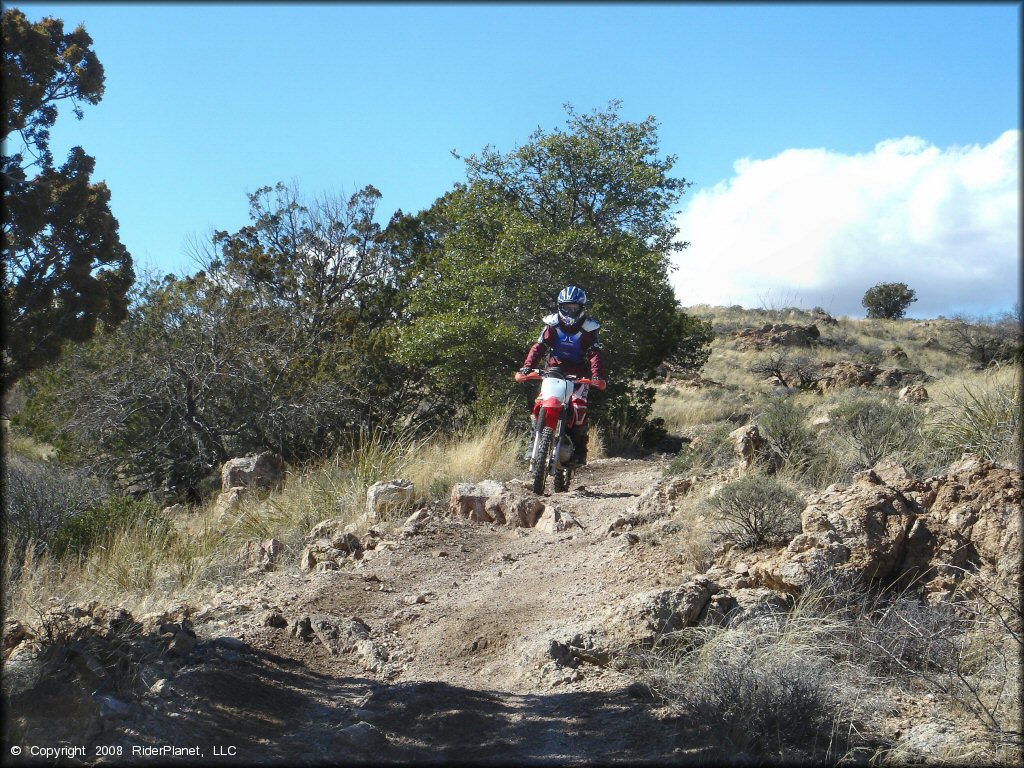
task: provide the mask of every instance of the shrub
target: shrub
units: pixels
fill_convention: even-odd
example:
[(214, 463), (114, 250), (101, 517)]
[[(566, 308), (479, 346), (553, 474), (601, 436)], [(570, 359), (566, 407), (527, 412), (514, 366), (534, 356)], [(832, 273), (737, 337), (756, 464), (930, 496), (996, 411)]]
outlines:
[(837, 406), (830, 411), (830, 431), (851, 447), (856, 453), (857, 469), (872, 467), (885, 457), (905, 458), (921, 440), (923, 417), (913, 406), (878, 398), (859, 397)]
[(773, 616), (756, 628), (750, 625), (734, 627), (710, 626), (695, 627), (667, 637), (670, 642), (635, 657), (640, 675), (659, 699), (689, 727), (697, 730), (711, 751), (711, 759), (726, 759), (732, 764), (772, 762), (835, 762), (849, 747), (851, 716), (843, 699), (848, 693), (841, 672), (829, 656), (816, 646), (814, 632), (792, 631), (785, 616)]
[(41, 551), (46, 548), (67, 521), (85, 513), (100, 503), (109, 492), (100, 482), (79, 471), (17, 455), (7, 456), (3, 473), (3, 510), (4, 538), (14, 545), (14, 551), (20, 555), (30, 540)]
[(750, 548), (784, 541), (800, 530), (800, 516), (804, 503), (800, 495), (776, 479), (770, 477), (751, 475), (726, 485), (705, 502), (718, 519), (715, 529), (715, 533), (741, 547)]
[(771, 453), (777, 465), (782, 466), (787, 465), (799, 473), (806, 471), (816, 457), (817, 436), (807, 424), (809, 409), (788, 398), (773, 400), (759, 416), (756, 421), (768, 442)]
[(749, 372), (761, 378), (774, 378), (781, 386), (802, 389), (812, 388), (813, 384), (813, 378), (817, 368), (815, 361), (808, 355), (792, 355), (786, 348), (761, 355), (746, 367)]
[(148, 499), (138, 501), (128, 497), (112, 495), (96, 501), (83, 511), (67, 518), (55, 533), (49, 544), (49, 549), (55, 557), (63, 557), (70, 554), (77, 555), (85, 554), (91, 547), (119, 531), (139, 522), (144, 522), (159, 525), (165, 521), (159, 516), (157, 506)]
[(949, 337), (948, 346), (953, 353), (962, 356), (979, 368), (986, 367), (996, 362), (1021, 361), (1024, 345), (1019, 317), (1009, 314), (996, 318), (988, 317), (972, 317), (962, 314), (952, 317), (947, 329)]
[(596, 415), (601, 424), (607, 450), (613, 454), (630, 453), (655, 447), (665, 439), (667, 432), (664, 419), (660, 417), (651, 417), (656, 391), (653, 387), (632, 383), (621, 385), (609, 381), (608, 391), (616, 390), (618, 395), (615, 399), (597, 403), (591, 410), (592, 415)]

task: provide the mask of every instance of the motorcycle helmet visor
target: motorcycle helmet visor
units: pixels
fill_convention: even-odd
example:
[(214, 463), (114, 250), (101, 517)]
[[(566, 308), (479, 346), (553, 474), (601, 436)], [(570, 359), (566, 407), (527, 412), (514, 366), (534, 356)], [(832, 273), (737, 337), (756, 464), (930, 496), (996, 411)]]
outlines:
[(582, 313), (584, 309), (584, 305), (578, 302), (566, 302), (559, 304), (559, 310), (563, 315), (574, 318), (578, 318)]

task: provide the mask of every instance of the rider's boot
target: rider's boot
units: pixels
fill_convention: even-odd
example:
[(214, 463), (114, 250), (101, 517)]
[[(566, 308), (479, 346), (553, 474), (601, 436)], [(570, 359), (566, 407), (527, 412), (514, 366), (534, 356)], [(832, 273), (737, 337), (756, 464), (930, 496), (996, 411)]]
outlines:
[(569, 464), (576, 466), (584, 466), (587, 462), (588, 442), (589, 438), (588, 433), (588, 429), (585, 427), (581, 429), (573, 429), (571, 435), (574, 446), (574, 451)]

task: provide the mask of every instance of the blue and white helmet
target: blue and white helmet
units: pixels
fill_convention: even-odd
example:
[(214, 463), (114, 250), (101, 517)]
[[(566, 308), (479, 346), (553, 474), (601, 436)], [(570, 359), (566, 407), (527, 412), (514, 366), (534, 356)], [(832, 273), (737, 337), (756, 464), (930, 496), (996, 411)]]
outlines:
[(557, 299), (559, 320), (568, 328), (572, 328), (581, 323), (586, 316), (587, 296), (584, 290), (577, 286), (571, 285), (560, 291)]

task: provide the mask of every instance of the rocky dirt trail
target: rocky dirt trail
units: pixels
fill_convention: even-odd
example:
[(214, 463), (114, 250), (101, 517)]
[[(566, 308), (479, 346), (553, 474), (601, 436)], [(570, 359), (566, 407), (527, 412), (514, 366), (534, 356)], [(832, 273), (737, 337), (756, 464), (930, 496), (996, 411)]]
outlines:
[(597, 460), (577, 474), (571, 490), (544, 498), (579, 521), (562, 532), (473, 522), (439, 509), (416, 528), (394, 536), (339, 570), (265, 574), (258, 583), (223, 591), (208, 621), (193, 619), (198, 641), (179, 672), (146, 696), (143, 715), (109, 725), (99, 742), (121, 744), (128, 755), (133, 746), (202, 745), (205, 757), (234, 748), (234, 760), (291, 763), (383, 761), (537, 763), (684, 761), (700, 752), (686, 742), (684, 726), (656, 708), (633, 679), (605, 665), (559, 657), (559, 639), (626, 596), (681, 580), (678, 554), (608, 530), (663, 474), (665, 459), (637, 460)]
[[(687, 514), (676, 503), (697, 485), (705, 492), (741, 473), (749, 442), (739, 433), (735, 447), (740, 464), (722, 474), (665, 477), (666, 458), (597, 460), (576, 476), (572, 491), (538, 498), (517, 482), (455, 486), (451, 501), (419, 510), (398, 527), (378, 524), (359, 537), (341, 521), (326, 521), (310, 532), (298, 564), (252, 574), (200, 604), (135, 617), (122, 608), (92, 604), (55, 605), (38, 628), (4, 622), (4, 693), (12, 718), (4, 722), (7, 745), (85, 746), (84, 763), (270, 763), (294, 765), (413, 762), (470, 764), (696, 763), (722, 754), (688, 722), (656, 702), (620, 661), (671, 631), (707, 622), (758, 633), (785, 613), (794, 596), (821, 578), (890, 584), (912, 579), (928, 604), (942, 606), (955, 594), (1010, 595), (1020, 582), (1019, 552), (1023, 490), (1019, 471), (966, 455), (941, 476), (916, 478), (890, 461), (856, 474), (849, 486), (831, 486), (807, 499), (798, 533), (784, 546), (743, 552), (724, 548), (702, 574), (686, 571)], [(897, 697), (868, 753), (882, 743), (926, 753), (936, 734), (959, 733), (919, 711), (913, 695)], [(61, 643), (40, 643), (45, 626), (64, 626)], [(296, 555), (271, 546), (279, 557)]]

